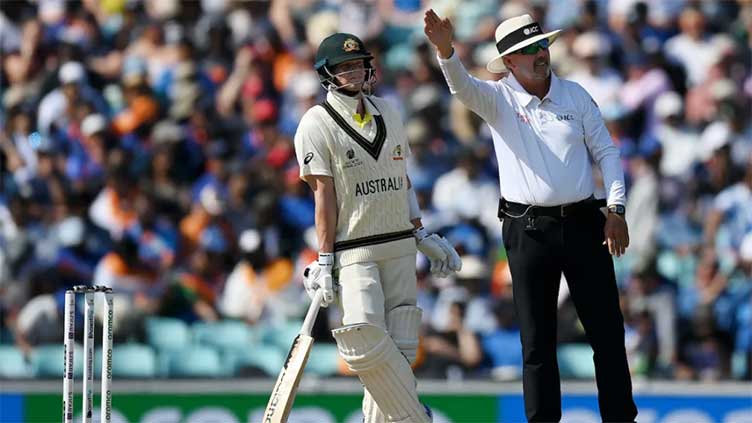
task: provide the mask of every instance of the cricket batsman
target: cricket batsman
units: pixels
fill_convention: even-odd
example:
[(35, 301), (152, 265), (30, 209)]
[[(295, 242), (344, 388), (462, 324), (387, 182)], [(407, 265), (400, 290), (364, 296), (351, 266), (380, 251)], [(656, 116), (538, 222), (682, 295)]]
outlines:
[(315, 222), (319, 251), (318, 260), (309, 265), (305, 285), (312, 298), (317, 289), (323, 290), (322, 306), (326, 307), (337, 299), (342, 309), (342, 326), (332, 331), (340, 354), (364, 386), (363, 412), (365, 422), (431, 422), (431, 411), (418, 400), (415, 377), (409, 364), (415, 359), (422, 311), (416, 306), (416, 248), (429, 258), (432, 274), (443, 277), (462, 268), (460, 258), (452, 246), (441, 236), (429, 233), (422, 227), (420, 210), (406, 170), (406, 160), (409, 150), (404, 128), (398, 113), (383, 99), (370, 95), (375, 79), (372, 57), (357, 36), (338, 32), (324, 39), (318, 48), (314, 66), (327, 93), (325, 101), (307, 111), (300, 122), (294, 141), (301, 177), (313, 190), (315, 202)]

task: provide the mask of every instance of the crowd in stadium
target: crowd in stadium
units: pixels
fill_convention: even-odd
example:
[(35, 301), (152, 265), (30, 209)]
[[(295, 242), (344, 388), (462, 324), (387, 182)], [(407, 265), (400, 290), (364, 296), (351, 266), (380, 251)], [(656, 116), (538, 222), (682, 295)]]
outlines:
[[(64, 289), (80, 284), (109, 285), (115, 290), (116, 343), (151, 345), (157, 355), (170, 346), (149, 330), (154, 322), (173, 322), (191, 330), (184, 348), (191, 348), (214, 322), (245, 322), (259, 351), (284, 357), (286, 344), (271, 350), (265, 340), (286, 323), (296, 327), (309, 302), (302, 285), (302, 269), (317, 256), (312, 194), (299, 175), (291, 138), (304, 111), (323, 100), (324, 92), (312, 64), (316, 46), (329, 34), (340, 31), (359, 35), (374, 55), (378, 78), (375, 94), (391, 101), (402, 113), (411, 148), (408, 172), (420, 199), (425, 227), (445, 235), (463, 256), (463, 268), (454, 278), (432, 278), (426, 258), (418, 255), (418, 304), (425, 310), (417, 377), (519, 379), (521, 359), (509, 274), (497, 216), (498, 178), (490, 133), (477, 116), (452, 99), (422, 29), (424, 10), (429, 6), (455, 23), (455, 49), (472, 74), (482, 79), (499, 79), (483, 67), (496, 52), (493, 31), (501, 20), (528, 12), (548, 30), (560, 28), (565, 32), (550, 48), (555, 73), (582, 85), (596, 101), (622, 156), (627, 186), (626, 216), (632, 241), (625, 257), (615, 259), (631, 370), (635, 378), (694, 380), (751, 379), (752, 359), (752, 3), (743, 1), (511, 0), (232, 1), (125, 0), (13, 1), (0, 2), (0, 296), (1, 342), (32, 360), (39, 347), (61, 345)], [(562, 280), (558, 331), (563, 376), (587, 377), (592, 354)], [(316, 332), (319, 343), (333, 342), (327, 330), (337, 326), (337, 313), (332, 306), (319, 319)], [(229, 374), (253, 374), (253, 359), (233, 370)]]

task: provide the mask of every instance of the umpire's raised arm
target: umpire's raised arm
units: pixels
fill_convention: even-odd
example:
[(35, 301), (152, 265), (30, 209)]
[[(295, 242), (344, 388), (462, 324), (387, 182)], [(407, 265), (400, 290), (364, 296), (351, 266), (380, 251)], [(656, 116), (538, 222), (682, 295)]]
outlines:
[(439, 63), (449, 87), (451, 93), (457, 97), (463, 104), (487, 121), (492, 120), (496, 113), (497, 99), (493, 82), (480, 80), (470, 75), (454, 52), (452, 44), (453, 38), (453, 28), (451, 22), (448, 18), (440, 19), (433, 10), (429, 9), (425, 14), (424, 21), (424, 31), (427, 37), (437, 50)]

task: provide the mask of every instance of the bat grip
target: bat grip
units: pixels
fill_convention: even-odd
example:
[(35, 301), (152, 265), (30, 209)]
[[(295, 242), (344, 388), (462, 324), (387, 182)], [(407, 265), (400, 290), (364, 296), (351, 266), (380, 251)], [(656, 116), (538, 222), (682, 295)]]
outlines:
[(314, 324), (320, 307), (323, 294), (323, 290), (319, 288), (316, 292), (307, 312), (305, 319), (300, 331), (300, 334), (310, 336)]

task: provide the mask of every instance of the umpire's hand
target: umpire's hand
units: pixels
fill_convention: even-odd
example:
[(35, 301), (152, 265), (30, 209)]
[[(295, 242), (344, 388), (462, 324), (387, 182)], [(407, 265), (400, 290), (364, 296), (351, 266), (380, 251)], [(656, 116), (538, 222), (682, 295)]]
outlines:
[(424, 32), (429, 40), (437, 49), (442, 58), (447, 59), (452, 55), (453, 27), (450, 20), (447, 18), (442, 19), (431, 9), (425, 12), (424, 21)]
[(625, 251), (629, 244), (629, 239), (627, 223), (624, 217), (615, 213), (608, 213), (604, 229), (605, 239), (602, 245), (607, 245), (610, 254), (619, 257), (624, 254)]

